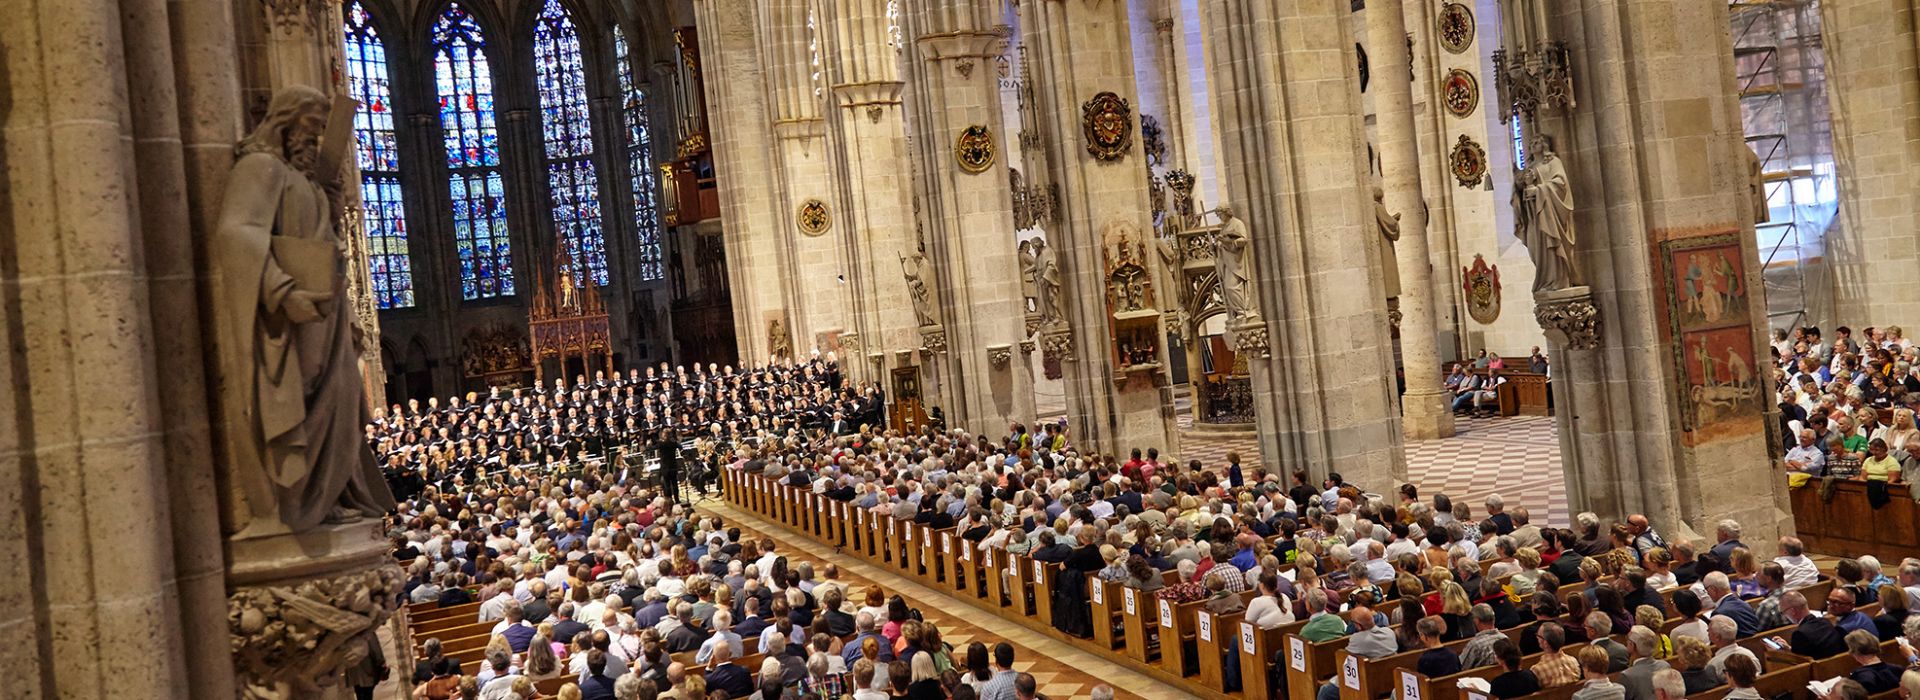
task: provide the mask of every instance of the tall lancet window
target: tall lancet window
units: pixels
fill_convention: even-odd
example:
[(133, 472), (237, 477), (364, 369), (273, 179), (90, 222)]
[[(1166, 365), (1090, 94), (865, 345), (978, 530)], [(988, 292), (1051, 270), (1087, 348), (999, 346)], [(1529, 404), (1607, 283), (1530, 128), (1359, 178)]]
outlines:
[(362, 4), (355, 1), (347, 10), (344, 22), (344, 46), (349, 94), (360, 103), (354, 120), (357, 162), (361, 175), (363, 220), (367, 240), (372, 292), (379, 309), (412, 307), (415, 303), (403, 202), (388, 67), (384, 43)]
[(450, 3), (436, 22), (433, 33), (436, 83), (449, 176), (450, 196), (463, 299), (473, 300), (512, 295), (515, 289), (490, 66), (485, 54), (486, 38), (474, 17), (458, 3)]
[(639, 276), (642, 282), (664, 279), (663, 259), (658, 206), (658, 187), (652, 159), (646, 95), (635, 80), (628, 45), (622, 28), (616, 24), (614, 28), (614, 43), (618, 76), (623, 99), (623, 119), (627, 134), (627, 157), (631, 171), (631, 183), (638, 240)]
[(594, 147), (580, 44), (574, 21), (558, 0), (547, 0), (534, 28), (534, 66), (540, 105), (552, 219), (556, 234), (566, 241), (573, 257), (573, 278), (576, 284), (606, 285), (608, 280), (597, 176), (592, 159)]

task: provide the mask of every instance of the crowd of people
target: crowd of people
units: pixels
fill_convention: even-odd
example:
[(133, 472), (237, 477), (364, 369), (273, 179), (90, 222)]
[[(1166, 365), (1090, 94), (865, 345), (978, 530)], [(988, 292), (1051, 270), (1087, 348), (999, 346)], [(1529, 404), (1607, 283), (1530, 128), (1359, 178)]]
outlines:
[[(1851, 328), (1840, 325), (1831, 341), (1824, 339), (1820, 328), (1775, 329), (1770, 351), (1774, 361), (1772, 379), (1778, 402), (1784, 465), (1791, 472), (1809, 477), (1865, 480), (1870, 501), (1879, 505), (1887, 500), (1886, 484), (1914, 482), (1920, 475), (1920, 428), (1916, 428), (1915, 416), (1920, 407), (1920, 352), (1898, 326), (1864, 329), (1857, 338)], [(1738, 376), (1737, 367), (1724, 370)]]
[[(1502, 698), (1583, 682), (1582, 699), (1675, 700), (1702, 687), (1749, 684), (1763, 664), (1734, 643), (1772, 629), (1793, 652), (1826, 657), (1890, 639), (1920, 638), (1920, 559), (1903, 560), (1889, 577), (1872, 558), (1841, 560), (1821, 616), (1799, 591), (1820, 575), (1793, 537), (1772, 543), (1774, 559), (1742, 542), (1739, 523), (1721, 522), (1713, 542), (1667, 541), (1644, 515), (1609, 524), (1583, 512), (1569, 529), (1543, 527), (1496, 495), (1474, 507), (1403, 484), (1384, 500), (1332, 473), (1323, 479), (1243, 469), (1236, 454), (1225, 464), (1165, 461), (1152, 449), (1123, 458), (1078, 451), (1062, 426), (1014, 427), (997, 437), (925, 428), (911, 435), (867, 427), (844, 434), (794, 419), (728, 442), (714, 453), (723, 468), (756, 474), (892, 517), (954, 530), (968, 545), (1062, 564), (1052, 625), (1073, 635), (1091, 635), (1084, 577), (1114, 581), (1175, 602), (1198, 602), (1270, 629), (1304, 619), (1301, 636), (1317, 643), (1346, 637), (1348, 650), (1367, 658), (1421, 649), (1424, 672), (1499, 665), (1493, 694)], [(589, 463), (575, 470), (528, 472), (518, 482), (433, 482), (403, 502), (391, 523), (396, 556), (411, 563), (407, 599), (451, 605), (480, 599), (479, 620), (502, 620), (481, 676), (468, 678), (430, 654), (419, 670), (421, 697), (510, 697), (518, 676), (565, 673), (585, 698), (1032, 698), (1031, 684), (1003, 663), (1000, 647), (952, 649), (898, 595), (846, 589), (833, 569), (790, 560), (771, 540), (755, 541), (713, 516), (676, 503), (631, 471)], [(1834, 698), (1920, 678), (1879, 667), (1877, 653)], [(732, 659), (765, 653), (756, 688)], [(665, 654), (696, 651), (697, 675)], [(797, 369), (799, 376), (833, 376), (830, 363)], [(1567, 583), (1581, 586), (1581, 595), (1555, 595)], [(1877, 616), (1847, 613), (1878, 602)], [(1502, 631), (1525, 626), (1516, 644)], [(1590, 641), (1576, 656), (1557, 650)], [(1444, 645), (1471, 639), (1459, 654)], [(1662, 620), (1685, 621), (1664, 634)]]
[(884, 421), (885, 393), (873, 383), (848, 384), (834, 361), (816, 357), (807, 361), (736, 370), (733, 366), (649, 367), (611, 376), (600, 370), (590, 382), (581, 376), (569, 387), (563, 377), (528, 389), (491, 389), (484, 398), (473, 392), (447, 401), (414, 399), (381, 412), (366, 428), (366, 438), (397, 497), (410, 499), (431, 484), (443, 492), (462, 489), (484, 480), (524, 485), (533, 473), (567, 469), (620, 457), (645, 457), (658, 447), (692, 442), (696, 460), (710, 462), (725, 454), (733, 443), (763, 435), (812, 434), (847, 434)]

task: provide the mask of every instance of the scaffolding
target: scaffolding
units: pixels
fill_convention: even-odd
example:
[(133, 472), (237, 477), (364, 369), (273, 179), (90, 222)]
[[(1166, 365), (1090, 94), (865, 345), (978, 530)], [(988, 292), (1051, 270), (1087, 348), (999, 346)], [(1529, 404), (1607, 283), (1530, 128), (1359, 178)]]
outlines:
[(1768, 322), (1773, 328), (1808, 325), (1811, 279), (1821, 275), (1823, 240), (1837, 213), (1836, 181), (1818, 0), (1733, 0), (1729, 5), (1735, 65), (1746, 145), (1753, 150), (1760, 161), (1762, 184), (1768, 202), (1769, 220), (1756, 223), (1756, 236), (1768, 301)]

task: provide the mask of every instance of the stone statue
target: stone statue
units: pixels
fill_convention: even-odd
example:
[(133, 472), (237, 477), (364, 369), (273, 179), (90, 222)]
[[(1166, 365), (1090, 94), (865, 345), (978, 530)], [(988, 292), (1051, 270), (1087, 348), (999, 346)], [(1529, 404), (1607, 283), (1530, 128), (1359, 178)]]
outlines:
[(1759, 157), (1751, 148), (1744, 148), (1743, 152), (1748, 168), (1748, 188), (1755, 225), (1770, 222), (1770, 208), (1764, 186), (1763, 166)]
[(791, 341), (783, 320), (776, 318), (769, 321), (770, 357), (775, 358), (791, 357)]
[(1258, 315), (1249, 268), (1250, 242), (1248, 229), (1244, 221), (1235, 217), (1230, 205), (1222, 204), (1215, 209), (1223, 223), (1215, 235), (1215, 264), (1222, 299), (1227, 307), (1230, 324)]
[(917, 250), (910, 256), (899, 256), (911, 300), (918, 324), (923, 327), (939, 325), (934, 315), (930, 288), (925, 279), (927, 263), (923, 251)]
[(1376, 183), (1372, 188), (1373, 204), (1377, 228), (1384, 241), (1382, 245), (1383, 277), (1387, 298), (1398, 298), (1401, 293), (1400, 279), (1397, 267), (1397, 257), (1396, 244), (1400, 237), (1400, 214), (1390, 214), (1384, 203), (1384, 189)]
[(1532, 166), (1516, 177), (1514, 200), (1518, 237), (1525, 243), (1536, 269), (1533, 292), (1554, 291), (1580, 286), (1582, 282), (1575, 259), (1576, 240), (1573, 219), (1573, 196), (1564, 165), (1553, 151), (1552, 139), (1543, 136), (1537, 142)]
[(247, 502), (245, 510), (237, 509), (233, 529), (264, 534), (307, 531), (327, 521), (344, 521), (360, 515), (379, 517), (395, 506), (361, 430), (371, 419), (364, 405), (354, 337), (355, 317), (344, 294), (346, 269), (334, 216), (340, 207), (330, 192), (340, 164), (320, 162), (319, 137), (328, 124), (329, 100), (316, 90), (297, 85), (274, 94), (264, 121), (242, 140), (225, 191), (210, 250), (220, 274), (212, 296), (220, 328), (222, 399), (232, 435), (231, 479)]
[(1042, 237), (1031, 240), (1034, 260), (1034, 275), (1037, 307), (1043, 324), (1065, 320), (1061, 296), (1061, 277), (1057, 255)]
[(571, 255), (564, 252), (559, 258), (558, 277), (560, 289), (560, 311), (576, 312), (580, 310), (577, 284), (574, 276)]
[(1036, 257), (1034, 251), (1033, 241), (1023, 240), (1018, 245), (1018, 252), (1021, 268), (1023, 303), (1023, 309), (1027, 306), (1026, 300), (1034, 300), (1037, 294), (1035, 276)]

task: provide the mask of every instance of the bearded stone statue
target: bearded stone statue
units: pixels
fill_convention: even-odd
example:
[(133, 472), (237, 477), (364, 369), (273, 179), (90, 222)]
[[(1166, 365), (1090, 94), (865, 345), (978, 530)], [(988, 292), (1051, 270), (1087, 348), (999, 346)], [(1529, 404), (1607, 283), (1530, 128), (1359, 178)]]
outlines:
[(334, 218), (340, 207), (336, 183), (339, 163), (322, 163), (319, 140), (328, 123), (330, 100), (314, 89), (296, 85), (274, 94), (265, 120), (239, 143), (239, 156), (227, 180), (220, 216), (209, 247), (219, 274), (212, 294), (220, 336), (222, 402), (230, 438), (231, 480), (246, 503), (230, 525), (242, 535), (308, 531), (325, 522), (383, 515), (395, 504), (361, 431), (371, 418), (363, 400), (354, 315), (346, 293), (345, 247)]

